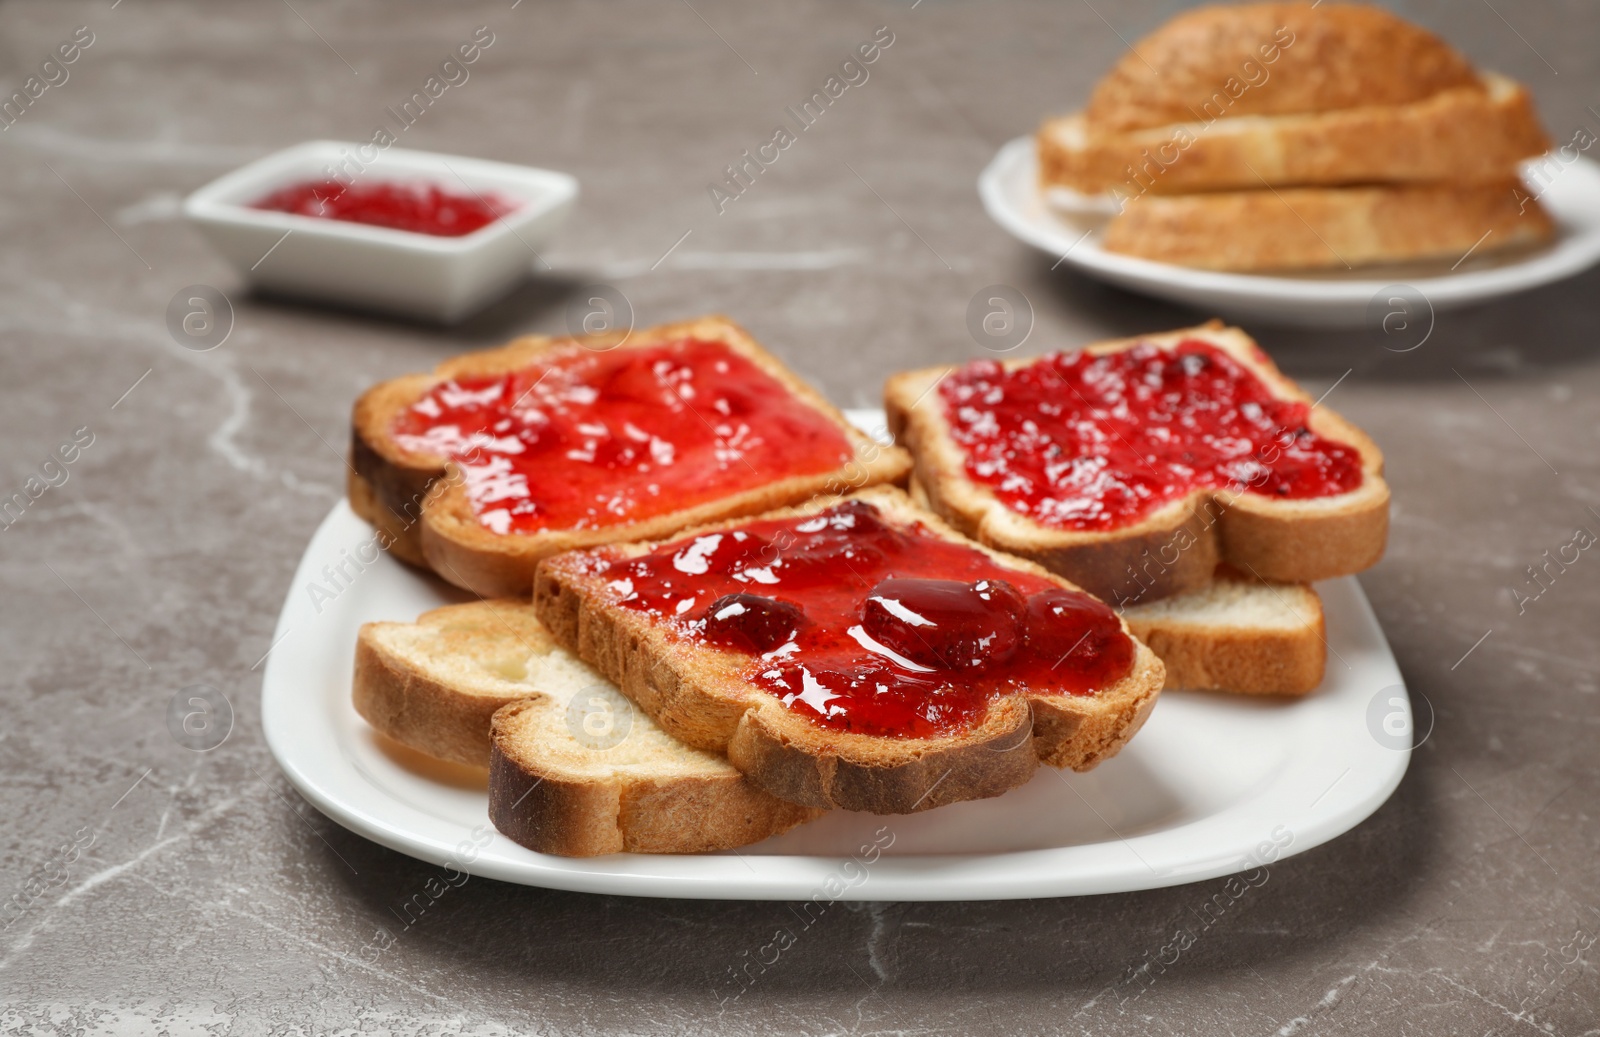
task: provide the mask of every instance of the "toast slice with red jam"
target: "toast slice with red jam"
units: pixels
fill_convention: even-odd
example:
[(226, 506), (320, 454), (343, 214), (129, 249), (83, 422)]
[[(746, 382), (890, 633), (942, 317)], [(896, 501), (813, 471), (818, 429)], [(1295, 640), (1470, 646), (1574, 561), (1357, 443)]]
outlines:
[(534, 609), (555, 638), (611, 680), (668, 733), (694, 748), (722, 753), (756, 785), (781, 798), (807, 806), (902, 814), (997, 795), (1028, 781), (1040, 762), (1084, 771), (1116, 753), (1145, 721), (1163, 684), (1163, 666), (1110, 608), (1046, 569), (968, 541), (896, 489), (877, 488), (746, 519), (703, 527), (666, 542), (614, 545), (547, 558), (538, 568)]
[(932, 509), (967, 537), (1036, 562), (1119, 607), (1195, 590), (1210, 582), (1220, 561), (1262, 581), (1294, 584), (1354, 573), (1373, 565), (1384, 553), (1390, 500), (1380, 451), (1363, 431), (1313, 399), (1283, 374), (1245, 332), (1213, 322), (1204, 326), (1095, 344), (1073, 351), (1017, 360), (982, 360), (897, 374), (886, 383), (885, 400), (890, 429), (914, 457), (915, 477)]
[(431, 372), (381, 382), (358, 398), (353, 411), (349, 496), (353, 509), (379, 528), (379, 540), (397, 556), (488, 598), (528, 594), (538, 560), (564, 550), (667, 535), (697, 524), (770, 510), (814, 497), (904, 479), (910, 461), (900, 449), (880, 445), (853, 428), (834, 408), (727, 318), (708, 317), (629, 333), (579, 338), (523, 338), (502, 348), (453, 358)]

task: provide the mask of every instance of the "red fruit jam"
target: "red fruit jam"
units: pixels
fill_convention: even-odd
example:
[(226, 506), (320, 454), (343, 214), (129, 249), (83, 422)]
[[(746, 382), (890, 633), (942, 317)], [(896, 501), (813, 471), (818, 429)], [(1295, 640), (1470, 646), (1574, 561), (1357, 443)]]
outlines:
[(648, 614), (684, 639), (750, 655), (744, 677), (801, 715), (831, 730), (892, 737), (926, 737), (964, 730), (978, 722), (995, 696), (1017, 692), (1091, 695), (1128, 675), (1135, 647), (1108, 605), (1036, 575), (1000, 566), (982, 551), (938, 537), (920, 525), (892, 527), (868, 503), (850, 500), (813, 516), (753, 522), (734, 530), (679, 540), (637, 558), (618, 558), (610, 549), (594, 553), (593, 564), (622, 607)]
[(408, 451), (451, 458), (462, 468), (467, 496), (481, 524), (497, 533), (525, 533), (548, 529), (592, 529), (634, 522), (796, 476), (830, 472), (854, 456), (850, 442), (829, 418), (807, 405), (750, 360), (719, 342), (686, 339), (658, 345), (596, 351), (576, 345), (553, 353), (536, 366), (497, 376), (462, 377), (441, 382), (398, 416), (392, 430), (396, 443)]
[(1145, 344), (1111, 354), (1058, 353), (1010, 370), (993, 361), (974, 361), (955, 371), (940, 385), (940, 397), (956, 443), (965, 451), (965, 473), (991, 490), (1006, 506), (1043, 524), (1062, 529), (1104, 531), (1128, 525), (1196, 489), (1234, 489), (1291, 500), (1329, 496), (1356, 490), (1364, 477), (1357, 449), (1309, 430), (1309, 404), (1277, 397), (1259, 377), (1219, 348), (1203, 341), (1187, 340), (1170, 349)]
[(361, 223), (428, 235), (450, 237), (466, 236), (518, 208), (516, 203), (495, 195), (453, 194), (432, 184), (383, 182), (345, 184), (333, 179), (300, 182), (280, 189), (251, 204), (252, 208)]

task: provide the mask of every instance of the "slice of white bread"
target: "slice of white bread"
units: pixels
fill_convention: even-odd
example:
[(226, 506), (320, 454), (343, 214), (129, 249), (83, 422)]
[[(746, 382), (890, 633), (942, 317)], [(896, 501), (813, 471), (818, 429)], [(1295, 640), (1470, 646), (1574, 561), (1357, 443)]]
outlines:
[[(1153, 707), (1163, 679), (1162, 663), (1136, 639), (1131, 672), (1116, 683), (1091, 695), (1053, 694), (1051, 688), (1034, 688), (996, 698), (971, 729), (929, 738), (880, 737), (826, 729), (810, 722), (741, 676), (752, 657), (680, 639), (649, 616), (617, 604), (624, 591), (603, 577), (605, 563), (651, 553), (659, 544), (628, 544), (552, 557), (540, 565), (533, 599), (540, 618), (559, 641), (596, 667), (669, 733), (695, 747), (722, 753), (757, 785), (782, 798), (808, 806), (905, 814), (949, 803), (998, 795), (1027, 781), (1040, 762), (1084, 771), (1115, 754), (1142, 724)], [(885, 523), (904, 530), (919, 525), (934, 536), (965, 544), (959, 535), (897, 490), (876, 487), (849, 498), (870, 504)], [(1033, 564), (972, 544), (1003, 567), (1040, 576), (1071, 590), (1073, 586)], [(761, 517), (775, 519), (814, 514), (840, 503), (840, 498), (823, 498)], [(685, 533), (684, 541), (741, 526), (729, 521)]]
[(1546, 241), (1554, 235), (1555, 224), (1522, 182), (1509, 178), (1500, 183), (1346, 187), (1308, 187), (1146, 197), (1110, 219), (1100, 243), (1108, 251), (1185, 267), (1238, 272), (1329, 269), (1342, 270), (1373, 264), (1434, 260), (1452, 261)]
[(1504, 77), (1476, 72), (1464, 56), (1433, 34), (1378, 7), (1320, 2), (1207, 6), (1180, 14), (1132, 46), (1097, 84), (1083, 112), (1046, 123), (1038, 135), (1041, 181), (1089, 194), (1111, 191), (1127, 199), (1144, 195), (1253, 187), (1440, 181), (1479, 182), (1510, 180), (1518, 160), (1539, 154), (1549, 145), (1526, 89)]
[(1297, 584), (1268, 584), (1223, 570), (1210, 584), (1196, 590), (1124, 609), (1121, 614), (1131, 630), (1161, 658), (1166, 668), (1167, 689), (1212, 690), (1251, 695), (1300, 696), (1314, 690), (1323, 680), (1327, 651), (1324, 615), (1319, 595), (1312, 588)]
[[(1165, 690), (1209, 690), (1251, 695), (1300, 696), (1317, 688), (1325, 671), (1327, 648), (1322, 602), (1315, 590), (1302, 584), (1271, 584), (1246, 577), (1224, 566), (1219, 566), (1212, 581), (1195, 589), (1139, 605), (1124, 606), (1120, 614), (1134, 635), (1153, 650), (1165, 665)], [(929, 501), (919, 482), (913, 479), (908, 492), (914, 502), (926, 508)]]
[[(424, 613), (415, 623), (369, 623), (358, 638), (353, 697), (357, 709), (378, 731), (408, 747), (442, 759), (489, 769), (490, 817), (503, 834), (534, 850), (567, 856), (587, 856), (614, 852), (697, 853), (738, 847), (767, 838), (820, 815), (820, 811), (785, 802), (755, 788), (723, 758), (678, 743), (617, 693), (615, 687), (554, 643), (527, 602), (506, 600), (450, 605)], [(588, 722), (602, 720), (598, 733)]]
[[(1199, 489), (1122, 528), (1105, 532), (1048, 527), (1006, 506), (988, 487), (967, 477), (964, 452), (953, 439), (936, 386), (955, 368), (939, 366), (891, 376), (885, 387), (885, 408), (895, 440), (913, 453), (916, 477), (933, 511), (969, 537), (994, 548), (1032, 560), (1118, 607), (1150, 601), (1206, 586), (1220, 561), (1257, 578), (1276, 583), (1306, 583), (1365, 570), (1382, 556), (1387, 536), (1389, 495), (1381, 452), (1364, 432), (1325, 406), (1313, 406), (1307, 422), (1312, 431), (1353, 448), (1361, 457), (1363, 480), (1355, 490), (1340, 495), (1307, 499), (1276, 499), (1230, 487), (1214, 490)], [(1091, 354), (1113, 353), (1144, 343), (1167, 349), (1196, 338), (1220, 349), (1267, 384), (1276, 396), (1311, 404), (1313, 399), (1282, 373), (1246, 333), (1214, 321), (1198, 327), (1083, 346)], [(1037, 361), (1020, 358), (1002, 362), (1009, 370)]]
[(1151, 196), (1253, 188), (1448, 182), (1466, 184), (1503, 183), (1512, 179), (1520, 161), (1543, 153), (1550, 146), (1526, 86), (1492, 72), (1471, 85), (1454, 87), (1418, 101), (1392, 106), (1368, 106), (1322, 112), (1215, 118), (1188, 116), (1177, 124), (1095, 134), (1083, 112), (1045, 122), (1036, 135), (1040, 186), (1064, 187), (1084, 195), (1108, 195), (1122, 205)]
[[(357, 400), (353, 410), (349, 499), (354, 510), (380, 529), (380, 541), (400, 559), (433, 568), (442, 578), (486, 597), (517, 597), (529, 592), (539, 559), (563, 551), (606, 543), (667, 536), (690, 525), (769, 510), (816, 496), (903, 479), (910, 462), (897, 448), (881, 446), (849, 424), (835, 408), (726, 317), (712, 316), (633, 332), (582, 339), (529, 337), (498, 349), (459, 356), (439, 365), (433, 372), (402, 377), (376, 385)], [(478, 520), (457, 469), (446, 457), (413, 452), (399, 445), (391, 432), (398, 416), (440, 383), (456, 377), (490, 376), (539, 368), (542, 358), (580, 346), (600, 351), (650, 348), (685, 338), (722, 343), (781, 384), (795, 399), (836, 426), (854, 450), (853, 456), (833, 470), (808, 476), (775, 472), (750, 487), (719, 499), (631, 522), (583, 529), (547, 529), (532, 533), (495, 533)]]
[(489, 600), (445, 606), (423, 613), (414, 623), (378, 622), (364, 624), (358, 633), (352, 691), (353, 706), (365, 720), (384, 735), (430, 756), (472, 766), (487, 767), (490, 754), (490, 719), (500, 707), (532, 696), (549, 695), (567, 699), (581, 689), (605, 682), (594, 670), (562, 649), (538, 620), (529, 602), (514, 600)]

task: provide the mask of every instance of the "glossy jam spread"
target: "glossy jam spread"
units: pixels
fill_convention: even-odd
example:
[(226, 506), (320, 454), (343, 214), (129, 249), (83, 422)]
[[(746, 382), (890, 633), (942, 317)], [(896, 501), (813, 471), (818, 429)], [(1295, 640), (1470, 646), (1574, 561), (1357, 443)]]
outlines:
[(434, 236), (457, 237), (474, 232), (518, 207), (514, 202), (493, 195), (455, 194), (428, 183), (360, 182), (347, 185), (336, 180), (314, 180), (288, 185), (251, 204), (252, 208), (367, 224)]
[(830, 419), (805, 404), (748, 359), (719, 341), (681, 340), (663, 344), (598, 351), (578, 346), (552, 354), (537, 366), (502, 375), (458, 378), (440, 383), (398, 416), (391, 432), (397, 444), (410, 451), (449, 457), (462, 468), (466, 492), (480, 523), (496, 533), (598, 528), (637, 521), (795, 476), (830, 472), (852, 457), (852, 445)]
[(1078, 353), (1053, 354), (1011, 371), (992, 361), (973, 362), (955, 371), (939, 385), (942, 404), (956, 442), (964, 449), (966, 474), (991, 489), (1005, 505), (1046, 525), (1070, 530), (1107, 530), (1130, 524), (1196, 489), (1233, 489), (1293, 500), (1351, 492), (1362, 483), (1361, 457), (1353, 447), (1324, 437), (1308, 429), (1309, 404), (1276, 397), (1264, 382), (1232, 357), (1209, 343), (1189, 339), (1170, 349), (1146, 345), (1100, 356)]
[(1108, 605), (1034, 575), (999, 566), (981, 551), (937, 537), (919, 525), (899, 528), (886, 524), (870, 503), (849, 501), (814, 516), (754, 522), (734, 531), (683, 539), (631, 560), (600, 552), (593, 563), (622, 607), (648, 613), (683, 638), (751, 655), (744, 676), (800, 715), (833, 730), (892, 737), (924, 737), (964, 730), (980, 720), (993, 697), (1022, 689), (1045, 694), (1091, 694), (1121, 680), (1131, 669), (1134, 646)]

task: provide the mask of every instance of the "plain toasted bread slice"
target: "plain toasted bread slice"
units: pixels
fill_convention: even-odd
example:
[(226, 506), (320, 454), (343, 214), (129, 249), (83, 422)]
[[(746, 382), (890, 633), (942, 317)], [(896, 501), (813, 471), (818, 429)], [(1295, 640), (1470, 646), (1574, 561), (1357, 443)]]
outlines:
[[(350, 491), (351, 506), (380, 529), (380, 539), (398, 558), (426, 564), (447, 580), (487, 597), (517, 597), (530, 591), (537, 562), (550, 554), (606, 543), (665, 536), (692, 525), (769, 510), (815, 496), (904, 479), (910, 460), (897, 448), (881, 446), (849, 424), (838, 410), (756, 343), (748, 333), (725, 317), (707, 317), (630, 333), (581, 339), (529, 337), (495, 350), (463, 355), (441, 364), (433, 373), (405, 376), (374, 386), (358, 399), (353, 410)], [(835, 470), (806, 476), (772, 472), (747, 488), (720, 499), (631, 522), (584, 529), (549, 529), (527, 534), (497, 534), (477, 519), (457, 469), (444, 457), (405, 450), (390, 433), (397, 417), (436, 385), (455, 377), (502, 374), (538, 368), (542, 357), (579, 345), (600, 351), (647, 348), (683, 339), (721, 342), (782, 385), (798, 401), (836, 426), (855, 451)]]
[(588, 740), (574, 733), (569, 705), (555, 698), (515, 702), (497, 711), (493, 719), (488, 812), (497, 829), (515, 841), (536, 851), (567, 856), (592, 856), (611, 853), (702, 853), (735, 848), (758, 842), (820, 816), (824, 811), (781, 800), (754, 786), (723, 757), (684, 746), (636, 709), (628, 716), (626, 733), (618, 742)]
[(435, 757), (477, 767), (489, 766), (491, 718), (500, 707), (538, 694), (567, 698), (583, 688), (605, 682), (595, 671), (559, 647), (526, 601), (492, 600), (444, 606), (424, 613), (414, 623), (378, 622), (363, 624), (357, 636), (352, 696), (356, 711), (377, 730), (406, 746)]
[[(752, 657), (684, 641), (645, 615), (616, 604), (621, 592), (599, 574), (606, 562), (651, 553), (659, 544), (633, 544), (556, 556), (540, 564), (534, 599), (539, 615), (555, 637), (607, 676), (669, 733), (695, 747), (723, 753), (757, 785), (783, 798), (809, 806), (904, 814), (958, 801), (996, 796), (1027, 781), (1040, 761), (1084, 771), (1116, 753), (1139, 728), (1154, 704), (1164, 676), (1160, 661), (1137, 639), (1131, 673), (1094, 695), (1053, 694), (1039, 687), (993, 700), (983, 718), (967, 731), (930, 738), (893, 738), (829, 730), (811, 723), (741, 676)], [(896, 490), (878, 487), (851, 496), (872, 505), (884, 521), (899, 528), (922, 527), (930, 535), (965, 544), (960, 535)], [(1071, 590), (1071, 585), (1031, 563), (971, 544), (1004, 567), (1040, 576)], [(814, 514), (840, 503), (841, 498), (823, 498), (761, 517), (775, 519)], [(684, 541), (740, 526), (729, 521), (685, 533)]]
[(525, 601), (500, 600), (451, 605), (425, 612), (415, 623), (368, 623), (358, 637), (353, 695), (356, 708), (378, 731), (406, 746), (438, 758), (489, 769), (490, 815), (496, 826), (513, 840), (541, 852), (577, 857), (616, 852), (697, 853), (743, 846), (779, 833), (821, 813), (777, 799), (751, 785), (726, 759), (679, 744), (618, 694), (614, 686), (556, 644)]
[[(1303, 584), (1272, 584), (1248, 578), (1222, 565), (1209, 584), (1146, 604), (1126, 606), (1120, 611), (1130, 630), (1160, 657), (1166, 669), (1165, 690), (1209, 690), (1252, 695), (1299, 696), (1314, 690), (1323, 680), (1327, 651), (1324, 615), (1319, 594)], [(907, 492), (918, 506), (929, 507), (922, 485), (913, 478)]]
[(1212, 690), (1251, 695), (1301, 696), (1315, 689), (1323, 680), (1327, 651), (1324, 615), (1320, 598), (1312, 588), (1298, 584), (1269, 584), (1224, 571), (1205, 587), (1156, 601), (1124, 608), (1122, 614), (1130, 629), (1161, 658), (1167, 669), (1167, 689)]
[(1503, 76), (1487, 73), (1479, 83), (1455, 87), (1407, 104), (1361, 107), (1310, 113), (1208, 117), (1187, 114), (1178, 124), (1096, 134), (1083, 112), (1045, 122), (1036, 135), (1040, 187), (1063, 187), (1083, 195), (1109, 195), (1123, 205), (1148, 195), (1280, 187), (1443, 182), (1467, 184), (1502, 183), (1513, 180), (1519, 161), (1541, 154), (1550, 146), (1527, 88)]
[(1238, 272), (1353, 268), (1373, 264), (1431, 260), (1454, 260), (1547, 241), (1554, 235), (1554, 223), (1522, 182), (1509, 178), (1500, 183), (1308, 188), (1293, 188), (1150, 197), (1126, 208), (1106, 225), (1101, 244), (1108, 251), (1185, 267)]
[[(1046, 526), (1006, 506), (990, 489), (966, 475), (964, 451), (953, 441), (937, 386), (955, 368), (939, 366), (891, 376), (885, 387), (885, 408), (896, 441), (912, 451), (916, 479), (933, 510), (962, 533), (993, 548), (1034, 561), (1119, 608), (1205, 587), (1221, 561), (1263, 581), (1303, 584), (1363, 570), (1381, 558), (1387, 537), (1389, 489), (1382, 475), (1382, 454), (1365, 433), (1326, 407), (1314, 406), (1307, 421), (1312, 430), (1360, 453), (1364, 480), (1354, 491), (1336, 496), (1293, 500), (1275, 499), (1231, 488), (1196, 490), (1127, 526), (1110, 531), (1083, 531)], [(1213, 322), (1194, 328), (1091, 344), (1083, 349), (1093, 355), (1125, 350), (1142, 343), (1167, 348), (1197, 338), (1225, 352), (1282, 397), (1311, 404), (1311, 398), (1283, 374), (1245, 332)], [(1037, 361), (1023, 358), (1002, 362), (1012, 369)]]

